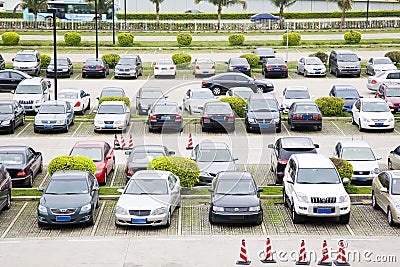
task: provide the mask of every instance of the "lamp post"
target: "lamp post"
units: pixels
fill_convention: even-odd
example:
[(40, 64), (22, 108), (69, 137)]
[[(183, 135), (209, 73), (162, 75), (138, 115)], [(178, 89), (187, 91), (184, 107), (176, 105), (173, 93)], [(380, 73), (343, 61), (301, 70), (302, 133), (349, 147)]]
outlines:
[(127, 29), (126, 25), (127, 17), (127, 0), (124, 0), (124, 24), (125, 30)]
[(53, 8), (52, 9), (48, 9), (48, 11), (52, 13), (53, 27), (53, 51), (54, 73), (54, 99), (57, 100), (57, 97), (58, 81), (57, 79), (58, 73), (57, 67), (58, 69), (57, 62), (57, 42), (56, 37), (57, 39), (56, 30), (56, 17), (57, 9)]
[(367, 4), (366, 15), (366, 26), (368, 29), (369, 20), (368, 22), (369, 18), (369, 5), (370, 1), (368, 0), (367, 0)]
[(115, 7), (114, 0), (112, 0), (112, 25), (113, 29), (112, 34), (113, 32), (113, 45), (115, 45)]
[(93, 0), (95, 1), (95, 32), (96, 48), (96, 60), (98, 57), (98, 13), (97, 4), (97, 0)]

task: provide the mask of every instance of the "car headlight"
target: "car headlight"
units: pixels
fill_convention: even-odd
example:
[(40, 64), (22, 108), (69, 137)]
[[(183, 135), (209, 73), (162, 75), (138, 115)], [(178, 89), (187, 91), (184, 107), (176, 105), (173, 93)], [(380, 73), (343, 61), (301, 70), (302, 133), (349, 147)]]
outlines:
[(339, 203), (344, 203), (349, 201), (349, 197), (346, 193), (345, 195), (341, 195), (339, 198), (339, 202), (338, 200)]
[(308, 199), (307, 195), (306, 195), (302, 193), (298, 192), (297, 194), (296, 192), (297, 198), (299, 201), (299, 202), (303, 202), (308, 203)]
[(61, 70), (63, 71), (68, 71), (68, 69), (66, 68), (64, 69)]
[(213, 211), (219, 212), (223, 212), (224, 210), (224, 208), (222, 207), (217, 206), (213, 206)]
[(56, 123), (59, 124), (64, 124), (65, 122), (65, 120), (63, 119), (61, 120), (57, 120)]
[(38, 206), (38, 210), (43, 213), (47, 213), (47, 208), (44, 206), (39, 204)]
[(200, 176), (205, 177), (210, 177), (211, 175), (209, 173), (205, 172), (200, 172)]
[(373, 174), (377, 174), (381, 171), (380, 170), (379, 168), (375, 168), (371, 170), (371, 173)]
[(151, 214), (154, 215), (161, 215), (167, 213), (167, 208), (165, 207), (160, 207), (162, 208), (158, 208), (154, 210), (153, 210)]
[(40, 103), (41, 102), (40, 98), (39, 100), (35, 100), (35, 103)]
[(95, 120), (95, 124), (103, 124), (103, 121), (99, 120)]
[(37, 119), (35, 119), (34, 122), (36, 124), (41, 124), (41, 120)]
[(11, 122), (11, 120), (5, 120), (1, 122), (1, 125), (9, 125)]
[(257, 212), (260, 211), (260, 206), (252, 206), (254, 207), (249, 207), (249, 211), (253, 212)]
[(91, 205), (89, 202), (89, 204), (82, 206), (81, 211), (82, 212), (88, 211), (91, 210)]
[(400, 210), (400, 203), (394, 203), (394, 206), (396, 210)]
[(390, 122), (394, 121), (394, 118), (392, 116), (389, 120), (388, 118), (388, 122)]
[(122, 124), (124, 122), (122, 121), (115, 121), (115, 124)]
[(363, 117), (363, 121), (366, 122), (370, 122), (370, 119), (369, 118)]
[(280, 119), (278, 118), (274, 118), (273, 121), (275, 123), (279, 123)]
[(251, 123), (255, 123), (256, 122), (254, 118), (248, 118), (248, 122)]
[(393, 106), (393, 103), (388, 101), (387, 100), (387, 104), (390, 106)]
[(99, 169), (101, 170), (96, 170), (95, 174), (99, 174), (103, 172), (103, 169)]
[(115, 214), (120, 215), (128, 215), (128, 211), (125, 209), (119, 206), (116, 206), (115, 210)]

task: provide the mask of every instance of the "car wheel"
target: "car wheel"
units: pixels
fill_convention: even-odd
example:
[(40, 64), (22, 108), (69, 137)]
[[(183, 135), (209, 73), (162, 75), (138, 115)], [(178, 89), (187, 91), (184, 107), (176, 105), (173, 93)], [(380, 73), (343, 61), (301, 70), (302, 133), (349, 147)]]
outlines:
[(4, 210), (9, 210), (11, 207), (11, 193), (9, 193), (8, 195), (7, 193), (6, 205), (4, 206)]
[(189, 106), (189, 110), (188, 110), (190, 115), (193, 115), (192, 111), (191, 106)]
[(99, 199), (98, 197), (96, 203), (95, 208), (98, 209), (99, 207)]
[(293, 205), (292, 206), (291, 210), (292, 214), (292, 220), (294, 224), (298, 224), (302, 222), (302, 218), (301, 215), (297, 214)]
[(247, 124), (246, 127), (246, 131), (247, 133), (251, 133), (251, 130), (249, 126)]
[(209, 223), (211, 224), (215, 224), (215, 223), (212, 216), (211, 210), (210, 208), (209, 215)]
[(91, 213), (90, 218), (88, 222), (87, 223), (88, 226), (90, 226), (94, 225), (94, 215), (92, 210), (92, 215)]
[(340, 75), (340, 73), (338, 69), (337, 68), (335, 71), (335, 75), (338, 79)]
[(115, 157), (113, 157), (113, 163), (112, 168), (110, 172), (110, 173), (114, 171), (115, 171)]
[(15, 122), (13, 121), (12, 120), (9, 132), (10, 134), (14, 134), (15, 130)]
[(307, 78), (307, 71), (305, 69), (303, 74), (305, 78), (306, 76)]
[(43, 171), (43, 160), (41, 160), (41, 162), (40, 166), (38, 170), (38, 173), (42, 173)]
[(297, 66), (296, 69), (297, 74), (300, 74), (299, 68)]
[(68, 132), (69, 128), (68, 122), (65, 127), (64, 132)]
[(317, 128), (318, 131), (322, 131), (322, 125), (318, 125)]
[(32, 171), (28, 181), (27, 187), (32, 188), (33, 186), (33, 174)]
[(283, 198), (284, 206), (287, 207), (289, 206), (288, 201), (287, 195), (285, 191), (285, 188), (284, 187), (282, 188), (283, 192)]
[(36, 128), (34, 128), (34, 133), (40, 133), (40, 131)]
[(361, 121), (359, 119), (359, 122), (358, 127), (360, 132), (362, 132), (364, 130), (361, 125)]
[(356, 125), (356, 123), (354, 119), (354, 116), (352, 114), (352, 122), (351, 120), (352, 125)]
[(280, 126), (276, 128), (276, 133), (281, 133), (282, 130), (281, 125)]
[(74, 125), (75, 123), (74, 118), (72, 118), (70, 125)]
[(108, 73), (104, 72), (103, 77), (104, 78), (106, 78), (107, 74)]
[(284, 78), (288, 78), (289, 76), (287, 72), (284, 76)]
[(350, 213), (348, 213), (348, 214), (340, 216), (339, 217), (339, 223), (342, 224), (348, 224), (350, 220)]
[(379, 209), (379, 207), (376, 201), (376, 197), (374, 191), (372, 191), (372, 198), (371, 196), (372, 203), (372, 207), (375, 209)]
[(24, 115), (21, 122), (21, 125), (24, 125), (25, 123), (25, 119), (26, 121), (25, 115)]
[(201, 127), (202, 132), (206, 132), (207, 130), (202, 124)]
[(182, 198), (180, 198), (176, 207), (176, 209), (177, 209), (181, 208), (181, 201), (182, 203), (181, 199)]
[(107, 182), (107, 170), (104, 175), (104, 181), (100, 184), (103, 185), (105, 186)]
[(387, 217), (388, 223), (391, 227), (392, 225), (393, 227), (394, 223), (391, 210), (389, 206), (387, 212)]
[(261, 86), (257, 86), (256, 93), (261, 94), (264, 92), (264, 88)]
[(222, 92), (221, 88), (217, 86), (216, 85), (213, 89), (212, 87), (212, 93), (217, 96), (218, 94), (219, 96)]
[(138, 75), (136, 71), (134, 78), (137, 79), (138, 79)]
[(38, 227), (40, 228), (45, 226), (45, 224), (39, 221), (37, 221)]
[(389, 170), (393, 170), (393, 165), (390, 159), (388, 159), (388, 168)]
[[(277, 170), (278, 169), (274, 170), (275, 184), (275, 185), (278, 184), (282, 184), (282, 180), (283, 179), (279, 178)], [(283, 194), (285, 194), (284, 192)], [(285, 196), (284, 197), (285, 199)]]
[(263, 219), (262, 212), (261, 214), (257, 220), (256, 219), (255, 225), (261, 225), (263, 221)]
[(166, 228), (170, 227), (171, 223), (171, 212), (170, 211), (168, 212), (167, 221), (165, 225)]
[(291, 120), (289, 123), (290, 126), (290, 130), (295, 130), (295, 126), (293, 124)]

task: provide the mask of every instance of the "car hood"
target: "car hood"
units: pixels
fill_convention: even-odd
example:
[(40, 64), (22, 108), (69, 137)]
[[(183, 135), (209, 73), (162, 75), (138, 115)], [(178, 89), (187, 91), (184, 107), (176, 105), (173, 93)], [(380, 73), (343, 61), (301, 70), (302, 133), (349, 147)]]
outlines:
[(260, 202), (258, 197), (256, 196), (258, 195), (229, 195), (215, 194), (213, 197), (213, 205), (223, 207), (249, 207), (258, 206)]
[(341, 67), (358, 67), (356, 66), (360, 67), (360, 63), (359, 61), (355, 61), (353, 62), (338, 62), (338, 65)]
[(37, 62), (22, 62), (14, 61), (13, 64), (14, 67), (33, 67), (37, 66)]
[(38, 114), (35, 116), (35, 120), (65, 120), (66, 116), (66, 114)]
[(374, 70), (382, 71), (385, 70), (397, 70), (396, 66), (389, 64), (375, 64), (373, 67)]
[(221, 171), (236, 171), (237, 169), (236, 164), (232, 161), (228, 162), (197, 162), (201, 172), (207, 172), (205, 173), (215, 174)]
[(387, 119), (392, 118), (394, 117), (392, 113), (390, 112), (362, 112), (361, 117), (367, 117), (369, 119)]
[(138, 103), (139, 103), (139, 105), (143, 107), (147, 107), (153, 105), (157, 100), (158, 99), (147, 98), (143, 98), (145, 99), (140, 99)]
[(10, 120), (14, 118), (13, 114), (0, 114), (0, 121), (6, 120)]
[(201, 107), (203, 107), (205, 103), (209, 102), (213, 102), (217, 101), (217, 99), (211, 98), (209, 99), (190, 99), (188, 100), (192, 106)]
[(96, 114), (94, 120), (110, 121), (114, 121), (123, 120), (125, 119), (125, 114)]
[(279, 116), (279, 112), (265, 112), (249, 111), (247, 114), (248, 118), (254, 118), (258, 120), (268, 120), (276, 118), (280, 117)]
[(309, 102), (312, 100), (310, 99), (283, 99), (282, 104), (282, 106), (288, 108), (295, 102)]
[(377, 161), (358, 161), (346, 160), (348, 161), (352, 164), (354, 172), (361, 171), (370, 171), (375, 169), (376, 168), (380, 169)]
[(62, 100), (70, 103), (73, 108), (78, 101), (78, 99), (69, 99), (59, 98), (58, 96), (58, 100)]
[(164, 206), (168, 206), (170, 202), (170, 196), (168, 195), (136, 195), (122, 194), (119, 199), (116, 205), (124, 208), (128, 210), (153, 210)]
[(400, 97), (386, 97), (387, 101), (393, 103), (400, 103)]
[(127, 68), (132, 69), (136, 69), (136, 66), (135, 65), (125, 64), (118, 64), (120, 65), (116, 65), (115, 69), (129, 69)]
[(13, 100), (18, 100), (16, 101), (23, 100), (40, 100), (42, 98), (42, 94), (13, 94)]
[(150, 162), (129, 162), (128, 161), (127, 166), (130, 169), (134, 169), (138, 170), (138, 169), (142, 170), (146, 170)]
[(326, 69), (325, 65), (321, 64), (317, 65), (305, 65), (305, 68), (308, 69)]
[(89, 194), (84, 194), (62, 195), (57, 195), (45, 194), (41, 197), (40, 202), (40, 204), (47, 207), (52, 208), (79, 208), (89, 203), (90, 203), (91, 198)]
[(301, 193), (305, 194), (310, 197), (334, 197), (338, 198), (342, 195), (347, 195), (347, 194), (342, 184), (341, 183), (339, 184), (295, 184), (294, 187), (295, 191)]

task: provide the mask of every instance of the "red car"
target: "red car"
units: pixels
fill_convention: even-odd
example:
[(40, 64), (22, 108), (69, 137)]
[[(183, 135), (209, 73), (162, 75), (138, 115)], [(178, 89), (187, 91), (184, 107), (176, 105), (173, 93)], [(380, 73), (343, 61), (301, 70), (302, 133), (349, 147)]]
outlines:
[(380, 98), (384, 99), (387, 103), (392, 112), (400, 112), (400, 107), (399, 109), (400, 103), (400, 84), (398, 83), (382, 83), (379, 87), (377, 91), (376, 90), (375, 98)]
[(115, 159), (114, 150), (107, 142), (103, 141), (80, 141), (76, 142), (69, 155), (72, 156), (85, 156), (93, 160), (96, 166), (95, 176), (98, 181), (100, 185), (105, 185), (107, 181), (107, 177), (115, 168)]

